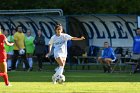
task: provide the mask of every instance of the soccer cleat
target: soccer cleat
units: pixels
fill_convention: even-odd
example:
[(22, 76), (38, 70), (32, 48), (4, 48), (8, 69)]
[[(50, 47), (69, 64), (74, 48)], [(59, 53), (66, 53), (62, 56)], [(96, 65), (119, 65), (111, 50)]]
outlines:
[(55, 84), (56, 84), (56, 78), (53, 74), (52, 79), (52, 83)]
[(13, 86), (9, 83), (10, 84), (6, 85), (8, 87)]

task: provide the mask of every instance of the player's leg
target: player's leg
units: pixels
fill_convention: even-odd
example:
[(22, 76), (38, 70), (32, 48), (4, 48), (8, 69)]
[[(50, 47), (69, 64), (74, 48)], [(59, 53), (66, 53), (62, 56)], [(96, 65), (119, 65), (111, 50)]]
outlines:
[(100, 57), (98, 58), (98, 62), (100, 62), (103, 66), (104, 74), (107, 70), (107, 67), (105, 63), (105, 59)]
[(0, 76), (3, 77), (4, 81), (6, 86), (11, 86), (8, 79), (7, 68), (7, 63), (5, 62), (0, 62)]
[(38, 67), (38, 70), (41, 71), (42, 69), (42, 54), (37, 54)]
[(10, 70), (11, 70), (11, 54), (9, 54), (11, 53), (7, 54), (7, 69)]
[(101, 62), (99, 63), (104, 64), (104, 61), (102, 57), (98, 57), (98, 62)]
[(24, 72), (26, 70), (25, 65), (25, 63), (23, 63), (22, 65)]
[(109, 74), (111, 71), (111, 65), (112, 59), (108, 58), (105, 58), (105, 61), (107, 65), (108, 71)]
[(62, 59), (64, 67), (65, 67), (66, 61), (66, 57), (63, 57)]
[(65, 58), (61, 58), (59, 57), (57, 58), (56, 59), (57, 63), (59, 64), (59, 68), (56, 72), (55, 74), (58, 75), (63, 74), (64, 67), (65, 65), (65, 60), (64, 62)]
[[(28, 56), (29, 56), (26, 52), (26, 59), (29, 65), (29, 60)], [(26, 67), (24, 61), (23, 64), (23, 70), (26, 71)]]
[(19, 54), (18, 50), (14, 50), (14, 53), (12, 57), (12, 70), (15, 70), (16, 68), (16, 64)]
[[(12, 68), (12, 63), (13, 51), (9, 52), (7, 57), (8, 61), (8, 63), (7, 65), (9, 72)], [(8, 58), (8, 56), (9, 56), (9, 57)]]
[(134, 69), (134, 70), (133, 74), (134, 73), (140, 72), (140, 57), (137, 61), (136, 59), (136, 63), (137, 63)]
[(34, 69), (33, 68), (33, 65), (32, 54), (28, 54), (28, 59), (30, 70)]
[(17, 59), (16, 63), (16, 67), (15, 65), (16, 69), (18, 69), (18, 66), (20, 62), (20, 59)]
[(55, 74), (52, 76), (53, 83), (56, 84), (56, 78), (58, 75), (62, 75), (64, 70), (65, 63), (65, 59), (67, 58), (61, 58), (59, 57), (55, 59), (56, 61), (59, 65), (59, 67)]
[(21, 58), (22, 58), (25, 65), (25, 67), (28, 71), (29, 69), (29, 64), (26, 58), (26, 50), (24, 48), (25, 52), (22, 56), (21, 54)]

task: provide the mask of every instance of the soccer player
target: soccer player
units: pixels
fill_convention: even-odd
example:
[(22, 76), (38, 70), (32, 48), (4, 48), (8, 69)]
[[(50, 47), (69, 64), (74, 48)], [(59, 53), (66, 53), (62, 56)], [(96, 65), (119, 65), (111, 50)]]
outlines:
[[(21, 26), (18, 26), (17, 29), (17, 31), (14, 35), (14, 43), (15, 41), (14, 48), (14, 54), (12, 60), (12, 70), (13, 70), (17, 69), (15, 68), (16, 64), (16, 62), (19, 56), (20, 56), (23, 61), (25, 64), (26, 69), (29, 71), (30, 69), (29, 70), (29, 65), (26, 58), (25, 42), (25, 36), (22, 30), (23, 30)], [(24, 51), (25, 53), (21, 54), (20, 55), (20, 51)]]
[(4, 81), (6, 86), (11, 86), (11, 84), (9, 83), (7, 71), (7, 62), (6, 64), (7, 57), (6, 50), (5, 52), (4, 45), (5, 43), (10, 46), (13, 46), (15, 44), (13, 43), (9, 43), (6, 37), (4, 37), (6, 36), (2, 34), (1, 29), (0, 31), (0, 76), (3, 77)]
[[(133, 46), (133, 55), (139, 55), (140, 57), (140, 28), (139, 28), (135, 31), (137, 31), (137, 35), (134, 37)], [(139, 56), (138, 63), (138, 64), (135, 69), (134, 72), (135, 73), (139, 71), (140, 71), (140, 58)]]
[(63, 28), (61, 24), (57, 24), (55, 28), (55, 30), (56, 34), (52, 36), (49, 42), (49, 51), (46, 55), (47, 58), (49, 55), (50, 55), (52, 46), (54, 46), (54, 57), (56, 61), (59, 65), (59, 67), (56, 72), (52, 77), (53, 83), (56, 84), (56, 78), (58, 75), (62, 75), (63, 73), (64, 68), (66, 60), (67, 54), (67, 41), (70, 40), (82, 40), (86, 39), (82, 36), (81, 38), (73, 37), (67, 34), (63, 33), (61, 32), (63, 32)]
[(103, 63), (104, 74), (107, 70), (109, 74), (111, 71), (111, 65), (110, 65), (112, 61), (115, 61), (116, 59), (114, 51), (109, 45), (108, 42), (104, 42), (104, 49), (103, 49), (101, 57), (98, 58), (98, 60), (102, 65)]
[[(31, 30), (28, 29), (27, 32), (27, 36), (25, 38), (25, 42), (26, 52), (26, 56), (29, 63), (30, 68), (31, 72), (33, 68), (32, 69), (33, 63), (32, 58), (35, 46), (34, 45), (34, 41), (33, 43), (34, 39), (34, 38), (35, 37), (31, 36)], [(24, 67), (25, 69), (25, 65), (24, 63)]]
[[(5, 44), (5, 46), (4, 46), (7, 53), (7, 68), (9, 72), (11, 69), (11, 61), (13, 53), (13, 46), (9, 46)], [(4, 30), (3, 34), (4, 32), (4, 34), (7, 38), (8, 42), (13, 43), (14, 43), (14, 40), (13, 35), (15, 32), (15, 30), (13, 30), (11, 35), (9, 35), (7, 30)]]

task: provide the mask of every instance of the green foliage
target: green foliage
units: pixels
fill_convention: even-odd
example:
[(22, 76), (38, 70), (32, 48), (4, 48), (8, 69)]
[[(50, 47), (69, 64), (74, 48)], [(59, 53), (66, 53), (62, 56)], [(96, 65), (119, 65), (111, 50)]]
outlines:
[(140, 0), (1, 0), (0, 7), (1, 10), (18, 9), (45, 9), (54, 9), (58, 8), (63, 9), (64, 13), (64, 14), (68, 15), (75, 14), (94, 14), (92, 13), (101, 14), (99, 13), (104, 14), (140, 14)]

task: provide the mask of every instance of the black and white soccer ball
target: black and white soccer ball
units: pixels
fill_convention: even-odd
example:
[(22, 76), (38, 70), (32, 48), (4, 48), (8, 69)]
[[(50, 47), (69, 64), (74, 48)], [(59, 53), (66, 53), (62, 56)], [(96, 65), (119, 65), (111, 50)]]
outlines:
[(25, 53), (25, 51), (26, 50), (23, 49), (19, 50), (19, 54), (22, 55), (26, 54)]
[(65, 81), (65, 76), (63, 75), (57, 75), (56, 78), (56, 82), (60, 83), (58, 84), (63, 84)]

